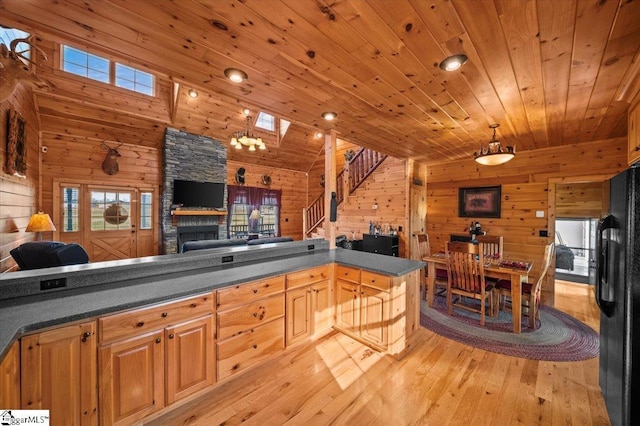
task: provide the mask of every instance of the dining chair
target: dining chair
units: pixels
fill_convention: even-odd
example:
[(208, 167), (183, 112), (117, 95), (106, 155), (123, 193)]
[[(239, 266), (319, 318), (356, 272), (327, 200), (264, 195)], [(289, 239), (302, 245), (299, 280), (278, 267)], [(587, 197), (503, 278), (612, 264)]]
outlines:
[[(461, 296), (459, 300), (458, 306), (465, 309), (480, 313), (480, 323), (483, 327), (485, 323), (486, 302), (488, 298), (490, 302), (491, 310), (493, 314), (494, 294), (494, 285), (486, 282), (484, 272), (484, 264), (483, 243), (476, 244), (461, 242), (446, 242), (446, 254), (448, 275), (447, 298), (448, 314), (452, 316), (453, 308), (453, 294)], [(480, 309), (462, 303), (465, 297), (480, 301)]]
[[(415, 234), (418, 250), (418, 254), (421, 259), (431, 255), (429, 239), (428, 234), (421, 233), (419, 234)], [(436, 286), (434, 294), (439, 295), (446, 293), (447, 285), (447, 279), (448, 275), (446, 269), (436, 268), (436, 276), (434, 281)], [(423, 291), (423, 300), (427, 300), (428, 267), (424, 266), (424, 273), (421, 278), (421, 282)]]
[(503, 236), (483, 235), (476, 235), (476, 241), (483, 244), (483, 253), (485, 258), (500, 256), (501, 257), (503, 253)]
[[(522, 283), (523, 303), (523, 307), (527, 307), (527, 314), (529, 317), (529, 325), (531, 329), (535, 329), (536, 320), (540, 318), (539, 313), (541, 288), (544, 280), (548, 272), (554, 253), (554, 243), (552, 242), (545, 247), (541, 272), (539, 277), (535, 284), (526, 283)], [(502, 300), (511, 297), (511, 284), (510, 280), (499, 280), (496, 285), (496, 290), (499, 296), (499, 304), (502, 304)]]

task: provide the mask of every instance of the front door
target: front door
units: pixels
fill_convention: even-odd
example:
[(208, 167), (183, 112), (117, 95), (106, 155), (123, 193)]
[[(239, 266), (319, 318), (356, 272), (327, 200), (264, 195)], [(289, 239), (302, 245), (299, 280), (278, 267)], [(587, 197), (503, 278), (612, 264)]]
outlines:
[(136, 191), (116, 188), (100, 188), (90, 187), (84, 201), (91, 204), (84, 210), (85, 222), (90, 225), (84, 227), (84, 245), (92, 261), (99, 261), (131, 258), (136, 256), (136, 240), (135, 236), (137, 224), (136, 215), (133, 208)]
[(57, 226), (56, 237), (59, 241), (80, 243), (85, 249), (91, 262), (124, 259), (158, 254), (156, 231), (157, 215), (155, 207), (154, 189), (111, 186), (101, 186), (82, 183), (58, 183), (57, 188), (57, 199), (54, 199), (54, 215), (61, 226)]

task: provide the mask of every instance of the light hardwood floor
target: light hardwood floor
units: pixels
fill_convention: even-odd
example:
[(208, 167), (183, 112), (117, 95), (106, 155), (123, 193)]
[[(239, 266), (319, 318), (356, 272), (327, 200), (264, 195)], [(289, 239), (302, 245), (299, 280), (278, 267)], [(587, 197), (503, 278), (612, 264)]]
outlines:
[[(146, 424), (151, 425), (223, 425), (249, 424), (272, 425), (288, 424), (323, 425), (333, 424), (342, 425), (476, 425), (480, 424), (501, 425), (523, 424), (560, 425), (610, 425), (598, 383), (598, 359), (567, 363), (529, 360), (496, 354), (466, 346), (420, 328), (418, 345), (400, 361), (385, 357), (342, 335), (335, 333), (316, 342), (290, 350), (284, 356), (215, 389), (173, 411)], [(579, 319), (598, 331), (599, 316), (597, 307), (586, 285), (556, 281), (556, 307)]]

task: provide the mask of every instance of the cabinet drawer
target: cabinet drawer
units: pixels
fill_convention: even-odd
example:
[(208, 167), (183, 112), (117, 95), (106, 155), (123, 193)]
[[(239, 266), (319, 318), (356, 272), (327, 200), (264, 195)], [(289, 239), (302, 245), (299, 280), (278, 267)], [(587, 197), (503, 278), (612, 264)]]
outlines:
[(278, 295), (222, 312), (218, 312), (218, 330), (217, 339), (223, 339), (228, 338), (284, 315), (284, 293)]
[(360, 283), (360, 270), (354, 268), (338, 265), (336, 268), (336, 278), (338, 278), (356, 283)]
[(99, 334), (101, 343), (133, 336), (161, 328), (188, 319), (203, 316), (213, 312), (213, 292), (201, 295), (150, 307), (137, 309), (103, 317), (98, 320)]
[(388, 290), (390, 286), (391, 281), (391, 277), (387, 276), (366, 271), (362, 271), (361, 276), (361, 284), (371, 287), (377, 288), (381, 290)]
[(226, 340), (217, 344), (218, 364), (218, 379), (222, 380), (264, 360), (274, 354), (284, 350), (284, 318), (280, 318), (249, 330), (247, 332)]
[(238, 285), (218, 290), (217, 295), (217, 305), (219, 310), (222, 310), (252, 302), (277, 293), (284, 291), (285, 276), (277, 276)]
[(287, 289), (290, 289), (306, 285), (324, 280), (330, 278), (330, 265), (325, 265), (288, 274), (286, 275), (286, 285)]

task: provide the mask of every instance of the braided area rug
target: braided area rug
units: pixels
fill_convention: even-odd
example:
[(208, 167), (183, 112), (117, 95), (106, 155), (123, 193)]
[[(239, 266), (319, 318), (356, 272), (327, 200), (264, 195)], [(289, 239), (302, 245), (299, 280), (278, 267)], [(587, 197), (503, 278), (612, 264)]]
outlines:
[(540, 319), (537, 330), (529, 329), (527, 317), (523, 315), (522, 334), (512, 333), (512, 317), (510, 312), (501, 311), (496, 319), (486, 315), (485, 327), (480, 326), (478, 314), (454, 307), (452, 316), (447, 315), (446, 298), (438, 295), (434, 301), (434, 308), (429, 308), (426, 301), (421, 302), (420, 322), (422, 326), (433, 332), (461, 343), (496, 353), (529, 359), (551, 361), (580, 361), (599, 356), (599, 335), (593, 329), (569, 315), (550, 307), (542, 305), (540, 311)]

